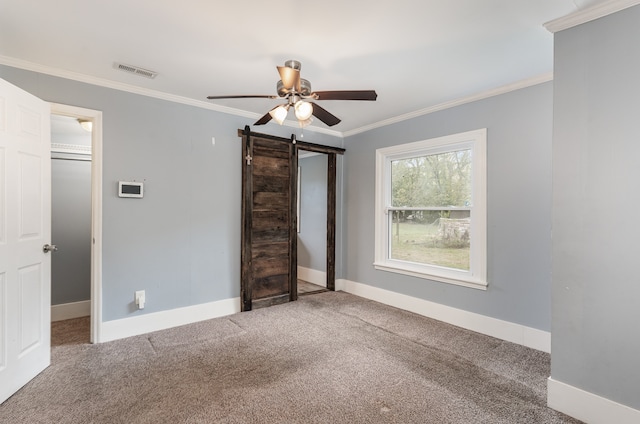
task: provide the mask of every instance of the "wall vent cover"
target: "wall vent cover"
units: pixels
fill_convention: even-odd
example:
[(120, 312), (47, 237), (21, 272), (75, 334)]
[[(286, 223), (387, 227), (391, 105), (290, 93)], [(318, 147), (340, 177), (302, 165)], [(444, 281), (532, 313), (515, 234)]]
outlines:
[(153, 79), (159, 74), (153, 71), (142, 68), (136, 66), (115, 62), (114, 63), (114, 68), (124, 72), (126, 72), (148, 78)]

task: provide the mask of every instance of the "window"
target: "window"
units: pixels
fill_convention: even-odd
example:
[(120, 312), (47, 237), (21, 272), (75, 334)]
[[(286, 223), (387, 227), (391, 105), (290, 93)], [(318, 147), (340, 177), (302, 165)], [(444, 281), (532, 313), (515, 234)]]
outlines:
[(375, 269), (400, 273), (437, 281), (482, 289), (486, 289), (486, 129), (482, 129), (453, 135), (376, 150), (376, 188)]

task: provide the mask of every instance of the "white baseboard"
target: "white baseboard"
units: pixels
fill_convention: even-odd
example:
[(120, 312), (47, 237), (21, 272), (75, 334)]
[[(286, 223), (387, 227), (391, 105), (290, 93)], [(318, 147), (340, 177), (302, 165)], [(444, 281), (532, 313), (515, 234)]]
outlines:
[(551, 349), (551, 333), (545, 331), (502, 320), (455, 308), (402, 294), (339, 278), (336, 282), (336, 290), (341, 290), (362, 297), (441, 321), (480, 333), (549, 353)]
[(88, 316), (90, 316), (91, 312), (91, 304), (90, 300), (85, 300), (87, 301), (83, 301), (54, 305), (51, 306), (51, 320), (52, 322)]
[(322, 287), (326, 287), (326, 272), (316, 270), (300, 266), (298, 266), (297, 269), (298, 279), (306, 281), (310, 283), (322, 286)]
[(553, 379), (550, 376), (548, 383), (547, 403), (550, 408), (557, 410), (580, 420), (592, 424), (633, 424), (640, 423), (640, 411), (572, 386)]
[(122, 319), (103, 322), (102, 325), (99, 343), (105, 342), (175, 327), (188, 324), (229, 315), (240, 312), (240, 298), (233, 298), (213, 302), (136, 316)]

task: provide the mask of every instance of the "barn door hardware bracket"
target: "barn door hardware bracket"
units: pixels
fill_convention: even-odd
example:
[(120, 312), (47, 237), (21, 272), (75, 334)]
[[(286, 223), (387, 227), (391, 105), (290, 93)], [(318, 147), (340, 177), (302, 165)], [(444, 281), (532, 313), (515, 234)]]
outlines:
[(247, 155), (245, 157), (247, 167), (251, 165), (252, 158), (251, 153), (252, 152), (251, 145), (250, 128), (247, 124), (244, 129), (244, 133), (246, 146)]

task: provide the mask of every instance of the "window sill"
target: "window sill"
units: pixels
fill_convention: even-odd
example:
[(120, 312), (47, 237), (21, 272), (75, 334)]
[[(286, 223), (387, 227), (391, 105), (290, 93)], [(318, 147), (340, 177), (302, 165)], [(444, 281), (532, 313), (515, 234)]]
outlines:
[(449, 270), (443, 269), (442, 274), (430, 270), (426, 270), (422, 267), (402, 262), (374, 262), (374, 266), (376, 270), (386, 271), (415, 277), (450, 284), (481, 290), (487, 290), (488, 282), (475, 279), (470, 275), (465, 275), (461, 272), (459, 273), (454, 270)]

